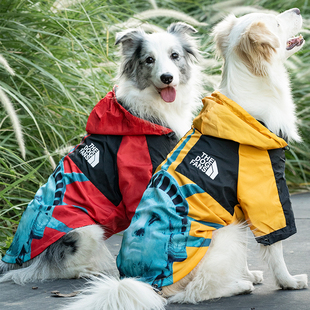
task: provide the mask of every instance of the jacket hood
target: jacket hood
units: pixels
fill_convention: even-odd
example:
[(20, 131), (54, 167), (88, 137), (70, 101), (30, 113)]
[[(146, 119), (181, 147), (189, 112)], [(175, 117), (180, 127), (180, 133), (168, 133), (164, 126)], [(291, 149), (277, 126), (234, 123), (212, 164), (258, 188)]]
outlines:
[(194, 120), (193, 125), (197, 129), (203, 134), (234, 141), (241, 144), (253, 146), (257, 148), (267, 150), (281, 148), (287, 146), (286, 141), (271, 132), (262, 124), (254, 118), (235, 102), (231, 100), (216, 90), (210, 97), (202, 99), (204, 106), (201, 112)]
[(171, 129), (158, 125), (134, 116), (118, 103), (116, 97), (114, 90), (105, 95), (107, 96), (99, 101), (92, 111), (88, 119), (86, 127), (86, 131), (90, 134), (115, 135), (165, 135), (173, 131)]

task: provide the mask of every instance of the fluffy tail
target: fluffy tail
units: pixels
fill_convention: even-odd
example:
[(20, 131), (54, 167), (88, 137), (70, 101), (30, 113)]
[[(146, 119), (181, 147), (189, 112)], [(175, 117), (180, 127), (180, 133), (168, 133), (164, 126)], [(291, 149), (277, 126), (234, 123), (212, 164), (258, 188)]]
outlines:
[(131, 278), (120, 280), (103, 275), (96, 278), (89, 282), (90, 286), (80, 295), (76, 297), (74, 301), (61, 309), (64, 310), (85, 310), (83, 309), (92, 310), (165, 310), (166, 300), (156, 293), (150, 285)]

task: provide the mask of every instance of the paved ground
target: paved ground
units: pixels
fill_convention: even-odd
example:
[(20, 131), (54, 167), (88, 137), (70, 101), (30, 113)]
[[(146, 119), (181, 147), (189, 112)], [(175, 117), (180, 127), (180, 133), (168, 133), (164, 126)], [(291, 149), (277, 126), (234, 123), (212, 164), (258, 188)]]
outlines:
[[(196, 305), (168, 305), (166, 310), (195, 310), (199, 309), (218, 310), (228, 309), (235, 310), (293, 310), (310, 310), (310, 289), (295, 291), (285, 291), (277, 289), (271, 280), (270, 275), (264, 266), (256, 256), (258, 248), (254, 240), (251, 240), (249, 247), (249, 264), (251, 269), (259, 269), (265, 271), (265, 279), (264, 284), (256, 286), (255, 290), (252, 294), (220, 299), (201, 303)], [(82, 288), (85, 282), (83, 279), (73, 279), (71, 280), (60, 280), (41, 283), (39, 282), (20, 286), (10, 283), (0, 283), (0, 309), (3, 310), (54, 310), (59, 308), (72, 298), (53, 297), (51, 291), (58, 291), (61, 293), (71, 293)], [(287, 240), (284, 241), (284, 253), (289, 271), (293, 274), (307, 273), (310, 277), (310, 193), (291, 196), (294, 208), (298, 233)], [(121, 236), (113, 236), (109, 241), (113, 254), (117, 255), (121, 240)]]

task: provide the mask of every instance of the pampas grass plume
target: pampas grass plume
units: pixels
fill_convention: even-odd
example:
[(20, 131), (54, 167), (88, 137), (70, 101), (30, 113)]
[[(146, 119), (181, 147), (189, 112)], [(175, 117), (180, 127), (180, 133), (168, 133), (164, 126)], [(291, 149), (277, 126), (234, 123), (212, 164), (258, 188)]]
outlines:
[[(25, 159), (26, 153), (25, 147), (21, 125), (15, 110), (12, 103), (2, 88), (0, 88), (0, 100), (2, 103), (12, 123), (12, 124), (15, 134), (23, 159)], [(5, 58), (1, 55), (0, 56), (0, 62), (3, 66), (10, 74), (14, 76), (15, 74), (14, 70), (11, 68)]]

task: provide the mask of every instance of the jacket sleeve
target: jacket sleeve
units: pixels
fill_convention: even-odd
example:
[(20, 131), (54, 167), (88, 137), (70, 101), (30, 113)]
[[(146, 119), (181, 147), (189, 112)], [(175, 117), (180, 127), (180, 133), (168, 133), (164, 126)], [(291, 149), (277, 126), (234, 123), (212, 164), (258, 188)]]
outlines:
[(250, 146), (240, 145), (239, 152), (239, 167), (238, 190), (238, 199), (246, 219), (252, 231), (256, 238), (257, 242), (268, 245), (287, 238), (296, 232), (294, 217), (284, 173), (285, 165), (285, 155), (283, 149), (267, 150), (260, 150)]

